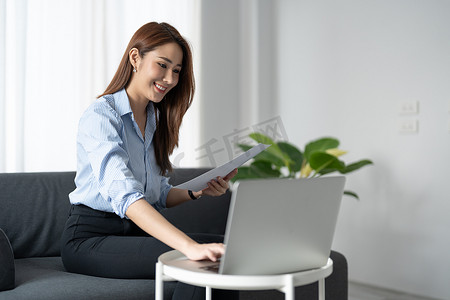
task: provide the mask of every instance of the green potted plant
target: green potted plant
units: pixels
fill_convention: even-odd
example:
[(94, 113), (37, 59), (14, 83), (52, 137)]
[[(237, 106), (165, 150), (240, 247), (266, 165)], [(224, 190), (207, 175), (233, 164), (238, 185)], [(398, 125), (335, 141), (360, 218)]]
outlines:
[[(275, 142), (270, 138), (264, 134), (255, 132), (248, 136), (258, 143), (270, 144), (271, 146), (253, 158), (250, 164), (238, 168), (238, 173), (231, 181), (247, 179), (264, 178), (309, 178), (316, 177), (335, 172), (346, 174), (357, 170), (364, 166), (373, 164), (371, 160), (365, 159), (347, 164), (338, 158), (348, 152), (338, 149), (339, 143), (338, 139), (331, 137), (325, 137), (309, 142), (305, 147), (303, 152), (295, 146), (285, 141)], [(250, 150), (254, 145), (240, 144), (236, 144), (244, 151)], [(347, 190), (343, 193), (358, 199), (358, 195), (354, 192)]]

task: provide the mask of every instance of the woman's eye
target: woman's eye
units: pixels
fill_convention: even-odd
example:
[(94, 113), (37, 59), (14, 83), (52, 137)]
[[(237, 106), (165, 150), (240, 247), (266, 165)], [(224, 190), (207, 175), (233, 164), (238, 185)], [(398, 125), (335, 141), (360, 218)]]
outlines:
[(165, 69), (166, 67), (167, 69), (167, 65), (163, 63), (158, 63), (161, 67)]
[(180, 73), (180, 70), (176, 69), (172, 71), (175, 73), (178, 74)]

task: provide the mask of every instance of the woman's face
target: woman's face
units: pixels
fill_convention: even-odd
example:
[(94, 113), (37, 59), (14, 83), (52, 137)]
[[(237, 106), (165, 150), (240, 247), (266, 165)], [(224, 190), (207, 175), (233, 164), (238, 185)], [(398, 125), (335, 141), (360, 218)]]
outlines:
[(177, 85), (182, 65), (183, 54), (180, 46), (175, 43), (169, 43), (158, 47), (151, 51), (146, 53), (144, 58), (137, 56), (135, 65), (137, 72), (133, 73), (129, 88), (132, 89), (132, 95), (138, 99), (143, 99), (143, 98), (156, 103), (160, 102), (171, 89)]

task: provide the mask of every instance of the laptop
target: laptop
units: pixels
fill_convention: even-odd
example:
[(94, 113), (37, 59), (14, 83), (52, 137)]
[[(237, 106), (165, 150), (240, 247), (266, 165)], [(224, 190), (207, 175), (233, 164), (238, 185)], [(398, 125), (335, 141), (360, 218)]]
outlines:
[(307, 179), (266, 179), (246, 180), (234, 183), (231, 189), (232, 194), (225, 235), (226, 252), (219, 262), (203, 261), (191, 261), (186, 258), (174, 260), (166, 264), (192, 271), (236, 275), (271, 275), (296, 272), (322, 267), (326, 265), (330, 252), (344, 188), (345, 176), (332, 176)]

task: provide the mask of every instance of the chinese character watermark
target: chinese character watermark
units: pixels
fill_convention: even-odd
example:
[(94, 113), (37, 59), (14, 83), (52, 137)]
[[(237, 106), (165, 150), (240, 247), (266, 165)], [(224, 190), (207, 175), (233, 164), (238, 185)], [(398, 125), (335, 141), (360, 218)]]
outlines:
[[(217, 166), (218, 156), (220, 154), (225, 150), (230, 160), (243, 152), (239, 145), (242, 144), (250, 145), (256, 143), (248, 136), (254, 132), (262, 133), (270, 138), (275, 142), (280, 141), (288, 141), (288, 137), (280, 116), (277, 117), (273, 118), (257, 124), (240, 129), (234, 129), (232, 133), (227, 134), (222, 137), (223, 145), (218, 138), (212, 138), (202, 145), (194, 149), (196, 152), (200, 152), (200, 156), (194, 158), (197, 160), (208, 159), (210, 166), (215, 167)], [(179, 167), (181, 161), (184, 156), (184, 153), (179, 153), (176, 157), (173, 163), (174, 167)]]

